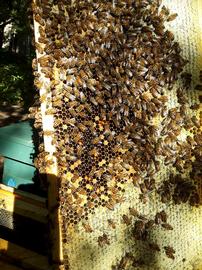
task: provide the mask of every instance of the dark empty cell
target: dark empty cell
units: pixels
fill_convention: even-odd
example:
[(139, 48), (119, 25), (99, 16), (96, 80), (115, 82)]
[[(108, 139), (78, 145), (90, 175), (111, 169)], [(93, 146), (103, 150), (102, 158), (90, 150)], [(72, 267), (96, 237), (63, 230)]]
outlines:
[(95, 200), (94, 203), (97, 204), (98, 204), (98, 200)]
[(104, 195), (109, 197), (108, 190), (105, 190)]
[(68, 242), (66, 238), (63, 238), (62, 242), (65, 244)]

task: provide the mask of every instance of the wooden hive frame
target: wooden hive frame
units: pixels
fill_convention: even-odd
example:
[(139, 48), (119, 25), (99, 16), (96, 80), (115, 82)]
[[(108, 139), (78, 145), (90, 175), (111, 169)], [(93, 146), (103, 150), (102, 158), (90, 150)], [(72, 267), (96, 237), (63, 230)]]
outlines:
[[(55, 150), (54, 146), (52, 144), (52, 135), (44, 135), (44, 141), (45, 151), (49, 153), (54, 162), (54, 164), (48, 168), (46, 168), (48, 184), (48, 204), (49, 216), (50, 228), (51, 250), (51, 254), (52, 268), (55, 270), (60, 269), (62, 270), (61, 266), (63, 261), (62, 245), (61, 241), (61, 237), (60, 218), (58, 206), (58, 199), (57, 201), (59, 189), (58, 183), (59, 185), (59, 180), (57, 177), (57, 167), (56, 158), (52, 157)], [(54, 130), (53, 125), (53, 115), (46, 115), (47, 102), (45, 101), (41, 103), (42, 125), (43, 131), (48, 130)], [(35, 41), (38, 41), (39, 33), (38, 29), (39, 25), (34, 19), (34, 31)], [(51, 97), (51, 94), (46, 92), (46, 88), (41, 88), (39, 93), (41, 97), (44, 93)], [(36, 58), (41, 56), (36, 50)], [(38, 63), (38, 72), (40, 72), (40, 66)]]
[[(57, 209), (58, 201), (59, 180), (57, 177), (57, 162), (55, 157), (54, 160), (54, 165), (47, 168), (47, 173), (49, 186), (48, 197), (48, 206), (50, 213), (51, 223), (50, 230), (51, 228), (52, 248), (51, 252), (52, 254), (53, 268), (56, 269), (60, 269), (60, 270), (64, 269), (62, 265), (63, 260), (62, 243), (60, 220), (60, 214), (58, 208)], [(41, 107), (42, 119), (43, 130), (54, 130), (53, 125), (53, 116), (46, 115), (46, 101), (41, 103)], [(199, 26), (197, 30), (200, 36), (198, 45), (201, 62), (201, 70), (202, 68), (202, 0), (196, 0), (198, 5), (198, 9), (199, 9), (201, 13), (201, 17), (200, 17), (198, 22), (198, 18), (195, 18), (197, 21)], [(51, 142), (53, 141), (51, 135), (44, 135), (44, 139), (45, 151), (49, 153), (52, 158), (55, 149)], [(34, 19), (34, 28), (35, 40), (37, 41), (39, 37), (39, 33), (38, 29), (39, 25)], [(42, 88), (40, 90), (40, 96), (46, 94), (49, 96), (52, 94), (46, 93), (46, 89)], [(37, 51), (37, 58), (41, 56)], [(38, 72), (40, 72), (40, 67), (38, 64)]]
[[(46, 205), (46, 198), (45, 198), (22, 191), (0, 184), (0, 209), (7, 212), (11, 214), (16, 214), (26, 218), (43, 224), (47, 224), (47, 217), (48, 213)], [(26, 248), (20, 246), (4, 239), (0, 238), (0, 248), (1, 258), (0, 263), (1, 269), (8, 270), (32, 269), (38, 269), (45, 270), (49, 269), (49, 266), (47, 257), (39, 254)], [(13, 224), (10, 224), (10, 220), (5, 219), (3, 222), (8, 222), (8, 226), (13, 226)], [(11, 230), (11, 227), (7, 228)]]
[(0, 184), (0, 209), (4, 209), (7, 211), (11, 212), (15, 212), (15, 213), (34, 220), (38, 221), (42, 223), (46, 223), (47, 221), (47, 215), (48, 213), (46, 207), (46, 199), (23, 191), (17, 190), (11, 187), (8, 187), (2, 184)]

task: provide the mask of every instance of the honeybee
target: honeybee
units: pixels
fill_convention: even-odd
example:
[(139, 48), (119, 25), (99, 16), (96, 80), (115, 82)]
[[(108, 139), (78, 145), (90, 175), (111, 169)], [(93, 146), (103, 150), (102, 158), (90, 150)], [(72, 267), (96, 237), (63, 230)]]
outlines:
[(38, 65), (37, 60), (35, 57), (32, 61), (32, 69), (35, 71), (37, 71), (38, 68), (37, 63)]
[(160, 250), (160, 248), (158, 244), (154, 243), (149, 243), (149, 247), (151, 250), (159, 252)]
[(144, 183), (143, 183), (139, 185), (142, 193), (145, 194), (143, 193), (147, 193), (147, 189)]
[(145, 229), (145, 222), (142, 220), (137, 220), (135, 223), (134, 232), (133, 230), (134, 237), (138, 240), (146, 240), (148, 234), (146, 230)]
[(85, 230), (85, 232), (90, 233), (94, 232), (93, 231), (93, 230), (89, 223), (82, 223), (82, 225)]
[[(0, 206), (4, 208), (5, 210), (6, 208), (6, 203), (4, 199), (1, 199), (0, 202)], [(2, 157), (0, 158), (2, 159)], [(1, 161), (2, 161), (3, 160), (1, 160)]]
[(66, 200), (69, 205), (73, 204), (73, 196), (70, 194), (66, 196)]
[(80, 157), (81, 157), (83, 150), (83, 146), (82, 145), (78, 145), (77, 148), (77, 156)]
[(44, 50), (44, 45), (43, 47), (40, 43), (36, 42), (35, 43), (35, 47), (38, 52), (38, 53), (43, 54)]
[(50, 57), (48, 56), (42, 56), (38, 58), (38, 63), (39, 63), (41, 67), (49, 67), (50, 62), (48, 61), (50, 61)]
[(66, 118), (65, 121), (66, 124), (74, 127), (76, 122), (75, 118)]
[(101, 167), (99, 170), (95, 171), (95, 174), (99, 179), (105, 171), (105, 169)]
[(173, 247), (169, 246), (165, 246), (164, 249), (167, 257), (173, 259), (174, 261), (175, 257), (174, 255), (175, 253), (175, 249), (174, 251)]
[(79, 142), (80, 141), (81, 141), (83, 137), (81, 133), (79, 132), (73, 137), (73, 141), (78, 144)]
[(54, 134), (54, 131), (50, 130), (46, 130), (42, 133), (44, 133), (44, 136), (50, 136)]
[(39, 14), (35, 14), (34, 17), (35, 21), (39, 23), (41, 26), (45, 26), (45, 22), (44, 21)]
[(168, 16), (167, 21), (168, 22), (172, 21), (176, 19), (178, 15), (177, 13), (173, 13), (175, 14), (170, 14), (172, 15)]
[(97, 91), (96, 90), (95, 86), (96, 80), (94, 79), (88, 79), (87, 82), (87, 87), (93, 92)]
[(85, 103), (85, 109), (90, 113), (92, 113), (92, 109), (90, 105), (91, 104)]
[(191, 120), (196, 127), (199, 128), (200, 128), (200, 123), (197, 118), (196, 116), (192, 116)]
[(69, 100), (74, 101), (76, 100), (76, 96), (70, 93), (66, 93), (66, 95), (65, 95)]
[(53, 75), (52, 70), (53, 69), (49, 68), (45, 67), (47, 68), (41, 68), (41, 73), (43, 73), (44, 74), (46, 78), (51, 79), (52, 79)]
[(97, 148), (94, 147), (90, 152), (91, 157), (92, 156), (96, 156), (94, 157), (98, 156), (99, 153), (98, 152)]
[(83, 85), (83, 82), (80, 76), (76, 76), (74, 83), (75, 86), (78, 87)]
[(74, 117), (78, 116), (77, 115), (76, 111), (71, 107), (67, 110), (69, 110), (70, 114)]
[(38, 39), (38, 42), (41, 43), (46, 44), (48, 42), (46, 38), (42, 36), (41, 35)]
[(158, 211), (158, 213), (156, 213), (155, 218), (155, 222), (157, 225), (161, 223), (162, 219), (161, 215)]
[(87, 74), (83, 71), (85, 70), (80, 70), (79, 74), (83, 80), (84, 79), (87, 80), (88, 78)]
[(94, 97), (90, 97), (90, 101), (91, 101), (93, 105), (97, 106), (98, 104), (98, 103)]
[(41, 143), (38, 148), (39, 152), (43, 152), (44, 150), (44, 145), (45, 144)]
[(46, 166), (52, 166), (54, 163), (54, 161), (52, 160), (46, 160), (45, 162)]
[(45, 102), (47, 99), (47, 95), (45, 94), (42, 95), (41, 94), (39, 99), (41, 103)]
[[(75, 100), (73, 101), (71, 101), (68, 103), (69, 109), (70, 107), (69, 112), (71, 108), (78, 106), (79, 103)], [(70, 111), (70, 113), (71, 113), (71, 112)]]
[(124, 214), (122, 217), (123, 221), (126, 225), (130, 225), (132, 222), (132, 218), (131, 218)]
[(76, 110), (78, 113), (84, 110), (85, 106), (81, 104), (76, 108)]
[(111, 228), (115, 229), (116, 228), (116, 224), (115, 223), (112, 219), (108, 219), (108, 224)]
[(62, 105), (63, 104), (61, 100), (53, 100), (53, 106), (55, 107), (59, 107), (59, 109)]
[(98, 237), (98, 244), (100, 247), (104, 247), (106, 245), (110, 245), (110, 243), (108, 235), (104, 233), (103, 235)]
[(163, 210), (160, 212), (158, 213), (160, 213), (162, 222), (166, 223), (167, 221), (167, 215), (165, 211)]
[(148, 220), (146, 216), (141, 214), (142, 215), (138, 215), (138, 218), (144, 221), (147, 221)]
[(173, 228), (170, 224), (166, 223), (162, 223), (161, 226), (167, 230), (173, 230)]
[(55, 128), (62, 124), (62, 120), (60, 119), (55, 119), (54, 122), (54, 126), (53, 124), (54, 128)]
[(102, 105), (106, 104), (105, 103), (104, 99), (100, 96), (96, 96), (95, 99), (98, 104)]
[(97, 144), (100, 142), (100, 138), (99, 137), (95, 137), (92, 141), (92, 144), (96, 145)]
[(86, 101), (86, 97), (82, 91), (79, 91), (79, 96), (82, 103)]
[(129, 212), (132, 216), (137, 217), (139, 214), (137, 210), (133, 207), (129, 207)]
[(74, 153), (74, 148), (69, 146), (66, 146), (65, 149), (64, 154), (65, 152), (65, 151), (69, 154), (73, 155)]
[(78, 123), (77, 126), (82, 132), (85, 132), (87, 128), (86, 126), (81, 123)]
[(129, 264), (131, 263), (134, 258), (134, 256), (130, 253), (127, 252), (122, 258), (119, 264), (118, 263), (118, 267), (117, 270), (122, 269), (120, 270), (124, 270), (128, 269)]
[(46, 36), (45, 33), (44, 28), (40, 25), (39, 25), (38, 29), (40, 36), (41, 37), (45, 37)]
[(148, 220), (145, 225), (146, 229), (150, 229), (154, 227), (155, 225), (155, 221), (153, 220)]
[(110, 210), (114, 210), (115, 202), (115, 201), (110, 200), (104, 205)]
[(200, 105), (196, 103), (192, 105), (191, 104), (190, 109), (194, 110), (198, 110), (200, 107)]
[(50, 108), (48, 109), (47, 109), (45, 113), (47, 114), (45, 115), (51, 115), (56, 113), (56, 110), (54, 108)]
[(189, 202), (191, 206), (196, 206), (197, 208), (200, 204), (200, 198), (199, 193), (195, 191), (195, 192), (192, 193), (190, 197)]
[(34, 80), (34, 84), (37, 89), (41, 89), (43, 86), (43, 81), (41, 79), (35, 78)]

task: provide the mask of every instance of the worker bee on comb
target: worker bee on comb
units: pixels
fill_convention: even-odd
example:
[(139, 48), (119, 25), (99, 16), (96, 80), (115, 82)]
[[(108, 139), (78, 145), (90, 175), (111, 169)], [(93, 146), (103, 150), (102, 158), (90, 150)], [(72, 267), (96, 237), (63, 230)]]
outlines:
[(174, 251), (173, 247), (169, 246), (165, 246), (164, 249), (167, 257), (173, 260), (175, 259), (175, 254), (174, 256), (175, 253), (175, 249)]
[(93, 231), (93, 230), (89, 223), (82, 223), (83, 227), (85, 230), (85, 232), (92, 233)]
[(104, 234), (98, 237), (98, 244), (100, 247), (104, 247), (106, 245), (110, 245), (110, 241), (108, 235), (104, 233)]

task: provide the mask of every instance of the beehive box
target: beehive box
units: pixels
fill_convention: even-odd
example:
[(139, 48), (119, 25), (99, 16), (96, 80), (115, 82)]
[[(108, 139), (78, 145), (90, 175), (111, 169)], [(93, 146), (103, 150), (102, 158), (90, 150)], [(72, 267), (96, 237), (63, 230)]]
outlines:
[[(199, 73), (202, 68), (201, 19), (201, 1), (193, 0), (153, 1), (33, 1), (36, 49), (38, 58), (33, 62), (36, 76), (35, 85), (39, 88), (45, 151), (40, 154), (37, 164), (50, 175), (49, 201), (55, 224), (53, 253), (55, 265), (58, 257), (61, 269), (105, 270), (112, 269), (158, 269), (162, 270), (179, 269), (202, 269), (202, 238), (201, 177), (200, 165), (201, 161), (201, 140), (200, 117), (201, 105), (200, 84), (195, 90), (195, 85), (199, 84)], [(163, 62), (161, 52), (166, 55), (167, 60)], [(53, 212), (59, 200), (59, 211)], [(183, 69), (182, 79), (176, 80)], [(163, 5), (171, 9), (171, 16)], [(39, 108), (35, 109), (38, 121)], [(156, 7), (160, 4), (159, 13)], [(192, 74), (192, 82), (188, 73)], [(154, 61), (161, 62), (160, 66)], [(145, 80), (149, 81), (147, 86)]]
[(36, 170), (33, 164), (33, 157), (35, 153), (34, 149), (32, 128), (28, 120), (24, 122), (17, 123), (6, 126), (0, 128), (0, 154), (4, 157), (4, 161), (3, 178), (0, 180), (3, 184), (17, 188), (21, 185), (33, 184), (33, 180)]

